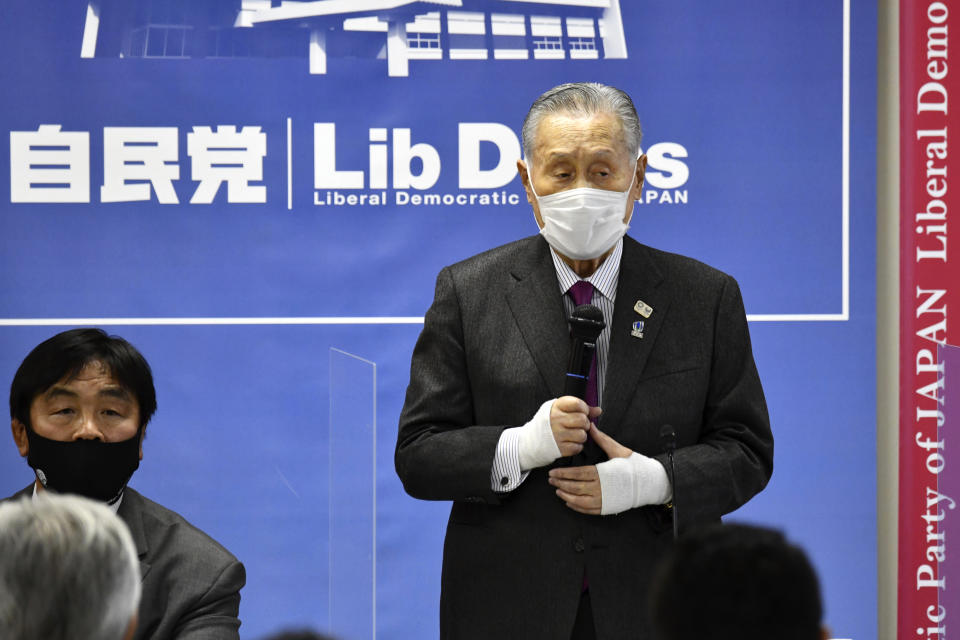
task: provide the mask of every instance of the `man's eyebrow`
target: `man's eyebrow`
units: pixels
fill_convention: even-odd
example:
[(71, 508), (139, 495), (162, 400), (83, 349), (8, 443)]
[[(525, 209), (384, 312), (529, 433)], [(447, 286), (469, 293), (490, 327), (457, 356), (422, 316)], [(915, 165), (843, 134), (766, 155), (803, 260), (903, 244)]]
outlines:
[(574, 156), (574, 153), (567, 151), (554, 151), (545, 155), (543, 159), (543, 163), (547, 163), (564, 160), (568, 159)]
[(78, 394), (62, 386), (52, 386), (48, 391), (43, 394), (46, 399), (53, 399), (59, 397), (64, 397), (77, 398)]
[(119, 386), (114, 387), (108, 387), (100, 390), (98, 395), (102, 397), (108, 397), (123, 400), (131, 400), (131, 395), (127, 390)]

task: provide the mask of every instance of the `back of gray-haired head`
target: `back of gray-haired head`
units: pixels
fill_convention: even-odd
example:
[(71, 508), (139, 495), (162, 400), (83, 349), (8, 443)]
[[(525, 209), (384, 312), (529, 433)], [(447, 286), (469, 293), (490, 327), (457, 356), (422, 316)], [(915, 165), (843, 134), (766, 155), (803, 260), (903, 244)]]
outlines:
[(122, 640), (137, 609), (141, 593), (139, 567), (135, 547), (125, 524), (106, 506), (81, 497), (43, 493), (32, 499), (25, 497), (17, 501), (0, 504), (0, 638), (7, 640)]
[(544, 116), (556, 114), (569, 114), (577, 116), (588, 117), (605, 112), (617, 117), (622, 126), (625, 146), (635, 157), (639, 157), (642, 134), (640, 122), (634, 105), (630, 97), (620, 89), (598, 83), (568, 83), (553, 88), (542, 94), (532, 105), (524, 121), (522, 129), (522, 143), (525, 158), (530, 158), (534, 149), (537, 130)]

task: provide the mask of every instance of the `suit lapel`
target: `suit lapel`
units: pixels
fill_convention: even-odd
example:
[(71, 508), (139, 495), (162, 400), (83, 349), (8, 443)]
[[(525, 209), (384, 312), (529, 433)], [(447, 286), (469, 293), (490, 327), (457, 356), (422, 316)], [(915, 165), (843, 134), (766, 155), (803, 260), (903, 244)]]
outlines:
[[(601, 420), (602, 428), (614, 433), (628, 407), (672, 301), (668, 289), (664, 284), (664, 278), (646, 247), (625, 236), (617, 289), (616, 300), (611, 328), (609, 352), (602, 403), (603, 413)], [(637, 301), (643, 301), (654, 309), (648, 319), (633, 310)], [(643, 338), (632, 336), (632, 328), (635, 321), (643, 321)]]
[(124, 493), (117, 515), (127, 524), (135, 545), (140, 563), (141, 579), (144, 579), (150, 570), (151, 566), (145, 559), (150, 548), (145, 533), (142, 518), (142, 497), (128, 486)]
[(553, 397), (561, 396), (563, 390), (564, 371), (569, 354), (569, 332), (560, 295), (557, 277), (547, 242), (537, 235), (530, 247), (510, 270), (512, 281), (508, 285), (506, 296), (509, 307), (547, 388)]

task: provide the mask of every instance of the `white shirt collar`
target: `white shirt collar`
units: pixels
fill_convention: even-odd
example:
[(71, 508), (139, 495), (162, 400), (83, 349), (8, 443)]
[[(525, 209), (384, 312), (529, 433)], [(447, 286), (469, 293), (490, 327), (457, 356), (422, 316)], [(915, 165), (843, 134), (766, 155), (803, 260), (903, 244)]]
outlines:
[(614, 247), (613, 251), (603, 262), (595, 272), (585, 279), (579, 277), (551, 246), (550, 249), (558, 280), (561, 295), (565, 294), (577, 281), (584, 280), (590, 282), (598, 292), (611, 301), (615, 301), (619, 270), (622, 254), (623, 239), (621, 238)]
[[(107, 507), (112, 510), (114, 514), (118, 514), (118, 510), (123, 498), (123, 492), (120, 496), (113, 504), (106, 504)], [(38, 493), (37, 487), (39, 480), (35, 480), (33, 487), (32, 499), (35, 499), (37, 497)]]

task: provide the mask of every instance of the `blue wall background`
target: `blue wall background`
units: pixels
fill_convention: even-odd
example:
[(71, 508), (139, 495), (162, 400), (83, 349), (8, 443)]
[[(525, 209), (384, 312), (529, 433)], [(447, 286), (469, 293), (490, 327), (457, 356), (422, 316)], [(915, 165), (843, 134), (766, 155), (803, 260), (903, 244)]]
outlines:
[[(832, 321), (769, 321), (768, 314), (840, 314), (842, 310), (842, 133), (844, 2), (622, 2), (628, 58), (575, 61), (414, 61), (406, 78), (388, 78), (384, 59), (332, 55), (327, 75), (309, 75), (306, 57), (169, 60), (79, 56), (86, 3), (9, 0), (0, 23), (1, 123), (5, 131), (35, 131), (42, 123), (90, 133), (91, 203), (29, 204), (12, 202), (10, 137), (0, 146), (0, 358), (0, 384), (6, 389), (19, 362), (33, 346), (78, 318), (182, 318), (108, 327), (139, 347), (154, 368), (160, 408), (148, 431), (143, 464), (131, 483), (145, 494), (184, 515), (240, 556), (249, 570), (241, 611), (245, 639), (296, 623), (328, 627), (330, 589), (362, 592), (358, 585), (330, 583), (330, 356), (333, 347), (376, 362), (376, 447), (359, 471), (376, 462), (376, 633), (381, 638), (436, 638), (441, 544), (449, 504), (417, 502), (405, 495), (393, 471), (392, 453), (418, 324), (193, 324), (196, 317), (421, 317), (431, 301), (435, 274), (445, 265), (537, 230), (517, 179), (494, 191), (521, 195), (517, 206), (314, 206), (313, 122), (337, 123), (337, 168), (366, 170), (370, 127), (410, 128), (413, 141), (436, 147), (443, 171), (430, 192), (457, 194), (457, 129), (460, 122), (497, 122), (517, 131), (528, 106), (541, 91), (565, 81), (594, 80), (617, 85), (632, 94), (645, 127), (644, 148), (669, 141), (687, 149), (686, 204), (642, 204), (629, 234), (650, 245), (696, 257), (734, 275), (741, 283), (776, 439), (775, 473), (767, 489), (732, 517), (781, 527), (810, 552), (822, 576), (828, 620), (837, 638), (876, 637), (875, 279), (876, 8), (870, 1), (850, 0), (850, 317)], [(103, 127), (178, 127), (180, 204), (99, 202), (104, 170)], [(263, 166), (264, 204), (229, 203), (223, 186), (210, 205), (188, 204), (195, 188), (186, 138), (193, 126), (260, 126), (268, 139)], [(0, 493), (12, 494), (32, 479), (12, 444), (0, 448)], [(292, 210), (286, 200), (287, 119), (292, 127)], [(496, 149), (485, 145), (480, 166), (496, 165)]]

